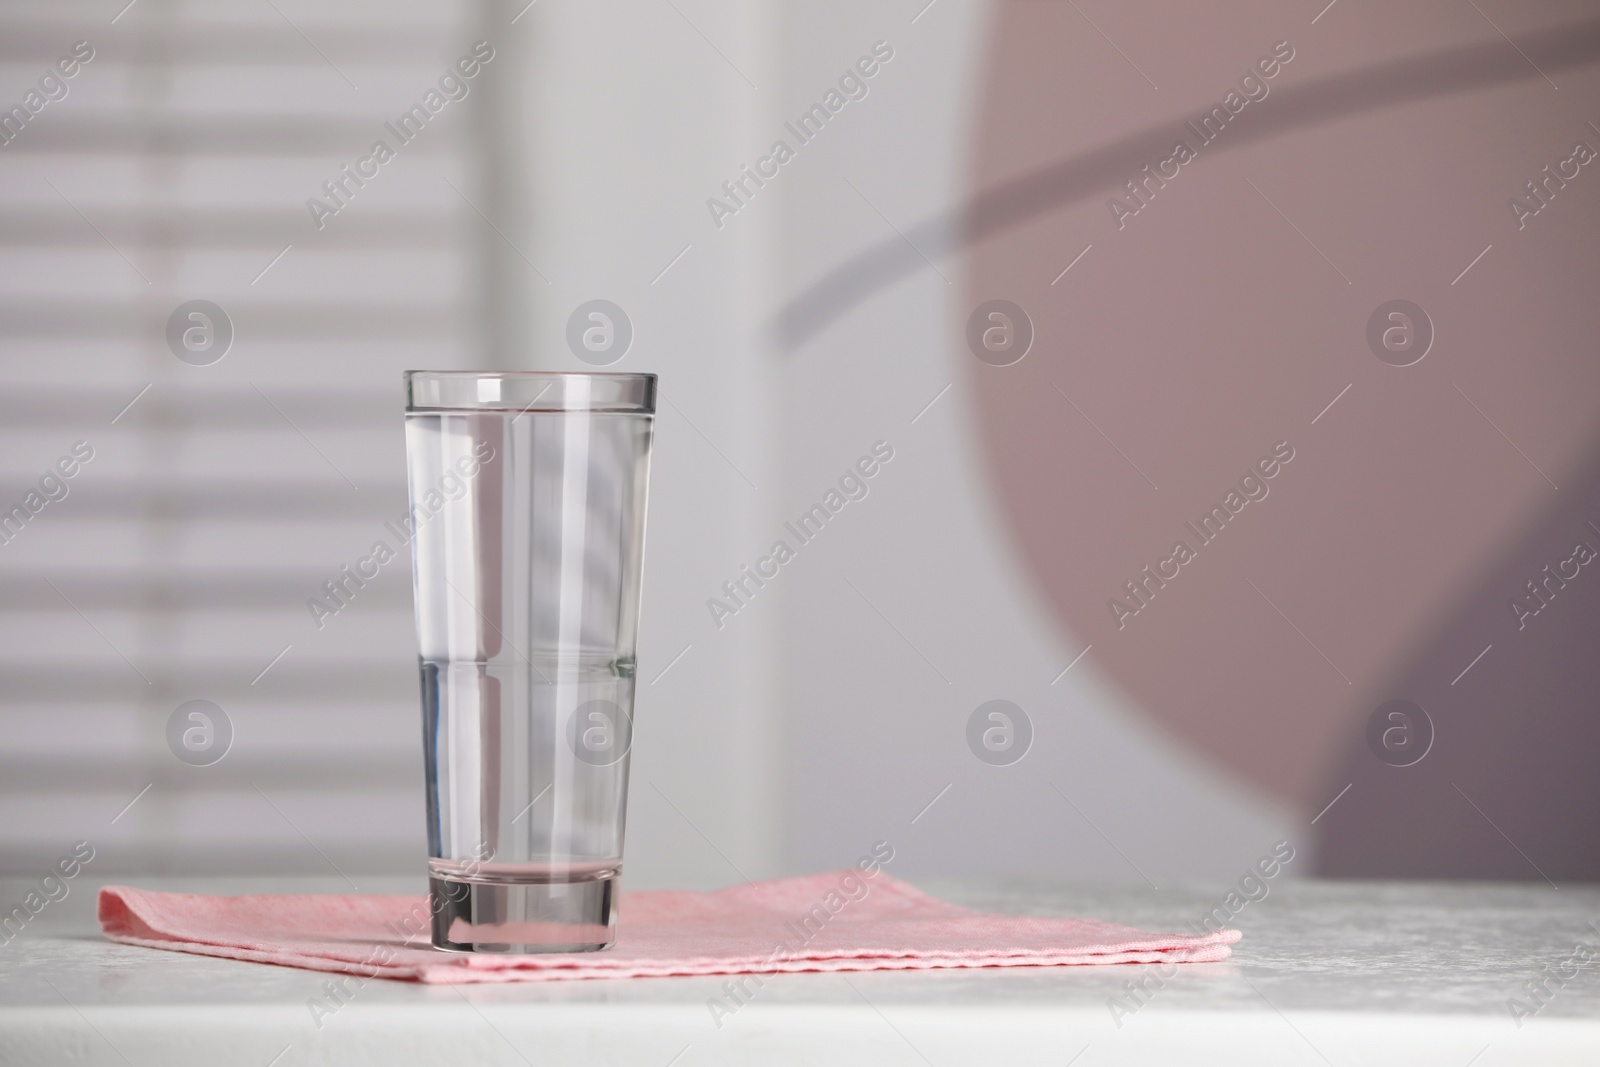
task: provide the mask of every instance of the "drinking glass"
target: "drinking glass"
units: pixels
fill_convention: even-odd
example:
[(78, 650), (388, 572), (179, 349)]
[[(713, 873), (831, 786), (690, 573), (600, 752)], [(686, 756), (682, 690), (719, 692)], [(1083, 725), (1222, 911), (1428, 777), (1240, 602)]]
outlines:
[(405, 376), (410, 537), (420, 658), (433, 945), (443, 950), (492, 953), (598, 951), (612, 945), (622, 852), (636, 672), (635, 655), (656, 378), (649, 374), (409, 371)]

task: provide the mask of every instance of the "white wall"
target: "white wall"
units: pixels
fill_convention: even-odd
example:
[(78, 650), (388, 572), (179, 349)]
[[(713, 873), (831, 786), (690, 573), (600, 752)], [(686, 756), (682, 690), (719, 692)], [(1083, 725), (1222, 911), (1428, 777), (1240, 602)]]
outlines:
[(591, 298), (611, 299), (627, 311), (636, 330), (632, 350), (609, 370), (652, 371), (661, 375), (649, 521), (626, 869), (632, 884), (718, 885), (780, 869), (776, 748), (780, 712), (771, 669), (772, 622), (714, 631), (703, 603), (729, 563), (765, 532), (764, 512), (783, 492), (777, 475), (773, 364), (760, 338), (760, 309), (768, 304), (769, 243), (758, 226), (712, 228), (703, 202), (750, 147), (765, 96), (779, 82), (767, 50), (771, 35), (765, 10), (745, 3), (684, 1), (670, 4), (539, 3), (507, 31), (506, 91), (498, 136), (512, 176), (497, 192), (507, 238), (550, 278), (542, 281), (516, 253), (498, 255), (509, 284), (505, 365), (564, 370), (588, 369), (566, 347), (563, 331), (571, 310)]
[[(627, 865), (635, 884), (708, 884), (847, 863), (881, 837), (896, 843), (903, 872), (1048, 871), (1117, 879), (1200, 873), (1231, 878), (1282, 833), (1288, 818), (1201, 765), (1128, 707), (1097, 676), (1092, 653), (1052, 686), (1083, 643), (1052, 623), (1015, 560), (976, 461), (959, 337), (966, 313), (960, 252), (927, 249), (932, 264), (793, 352), (775, 344), (771, 318), (783, 301), (845, 258), (950, 207), (965, 195), (967, 137), (982, 72), (986, 4), (943, 0), (931, 7), (833, 2), (785, 8), (700, 1), (673, 5), (537, 4), (507, 37), (516, 86), (504, 105), (512, 185), (499, 190), (509, 239), (551, 279), (548, 284), (502, 246), (499, 262), (523, 299), (504, 358), (512, 364), (582, 370), (561, 341), (566, 316), (579, 301), (602, 296), (626, 307), (636, 324), (635, 348), (616, 368), (659, 372), (664, 392), (653, 487), (640, 670), (647, 682), (687, 645), (685, 656), (640, 695)], [(965, 748), (965, 721), (979, 703), (998, 697), (1021, 703), (1035, 724), (1034, 751), (1014, 768), (984, 766)], [(896, 455), (816, 541), (800, 548), (782, 525), (806, 510), (876, 441), (889, 440)], [(895, 50), (857, 99), (804, 146), (786, 128), (880, 40)], [(795, 559), (718, 628), (706, 603), (782, 537), (798, 548)], [(796, 156), (718, 228), (705, 201), (782, 138)]]
[[(896, 844), (900, 872), (1048, 872), (1117, 880), (1200, 874), (1233, 878), (1286, 831), (1290, 816), (1224, 780), (1140, 717), (1096, 672), (1093, 651), (1052, 685), (1085, 644), (1051, 620), (1018, 560), (985, 482), (967, 401), (963, 256), (924, 239), (920, 249), (932, 262), (781, 358), (784, 413), (784, 495), (791, 516), (815, 501), (878, 438), (892, 442), (897, 456), (784, 577), (782, 687), (786, 699), (784, 816), (787, 864), (796, 870), (844, 864), (879, 838)], [(981, 83), (988, 4), (943, 0), (918, 15), (919, 5), (810, 4), (785, 18), (785, 114), (799, 113), (875, 40), (887, 39), (896, 51), (863, 102), (850, 104), (784, 180), (781, 290), (792, 296), (838, 263), (956, 205), (966, 196), (967, 144)], [(1028, 713), (1035, 730), (1032, 751), (1013, 767), (986, 766), (968, 751), (964, 730), (975, 707), (993, 698), (1014, 701)]]

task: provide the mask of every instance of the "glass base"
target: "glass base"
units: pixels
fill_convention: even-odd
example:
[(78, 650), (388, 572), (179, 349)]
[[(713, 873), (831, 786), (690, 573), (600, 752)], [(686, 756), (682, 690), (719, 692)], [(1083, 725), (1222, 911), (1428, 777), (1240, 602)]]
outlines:
[(615, 943), (616, 871), (610, 871), (603, 877), (572, 881), (504, 882), (468, 881), (430, 874), (433, 947), (447, 951), (504, 954), (538, 954), (601, 951)]

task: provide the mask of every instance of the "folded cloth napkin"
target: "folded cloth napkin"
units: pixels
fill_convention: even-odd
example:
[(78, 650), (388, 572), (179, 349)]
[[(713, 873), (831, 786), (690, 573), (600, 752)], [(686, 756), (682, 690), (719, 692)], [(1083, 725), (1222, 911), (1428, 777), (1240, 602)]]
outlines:
[(846, 971), (1216, 961), (1227, 958), (1240, 932), (1225, 930), (1200, 936), (1156, 933), (1091, 920), (985, 914), (942, 902), (878, 871), (871, 878), (850, 870), (735, 886), (714, 892), (636, 891), (621, 897), (616, 944), (602, 952), (519, 956), (456, 954), (433, 950), (428, 941), (429, 902), (421, 897), (360, 895), (262, 895), (219, 897), (108, 886), (101, 889), (97, 908), (103, 932), (110, 940), (141, 946), (374, 977), (453, 983), (816, 971)]

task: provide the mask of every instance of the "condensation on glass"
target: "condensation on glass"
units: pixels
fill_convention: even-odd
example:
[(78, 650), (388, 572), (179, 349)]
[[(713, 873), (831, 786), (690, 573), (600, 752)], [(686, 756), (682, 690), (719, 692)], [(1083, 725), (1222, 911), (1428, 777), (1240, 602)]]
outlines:
[(420, 654), (433, 944), (449, 950), (506, 953), (597, 950), (611, 945), (622, 853), (636, 673), (635, 656), (656, 379), (654, 375), (415, 371), (407, 373), (406, 429), (415, 605)]

